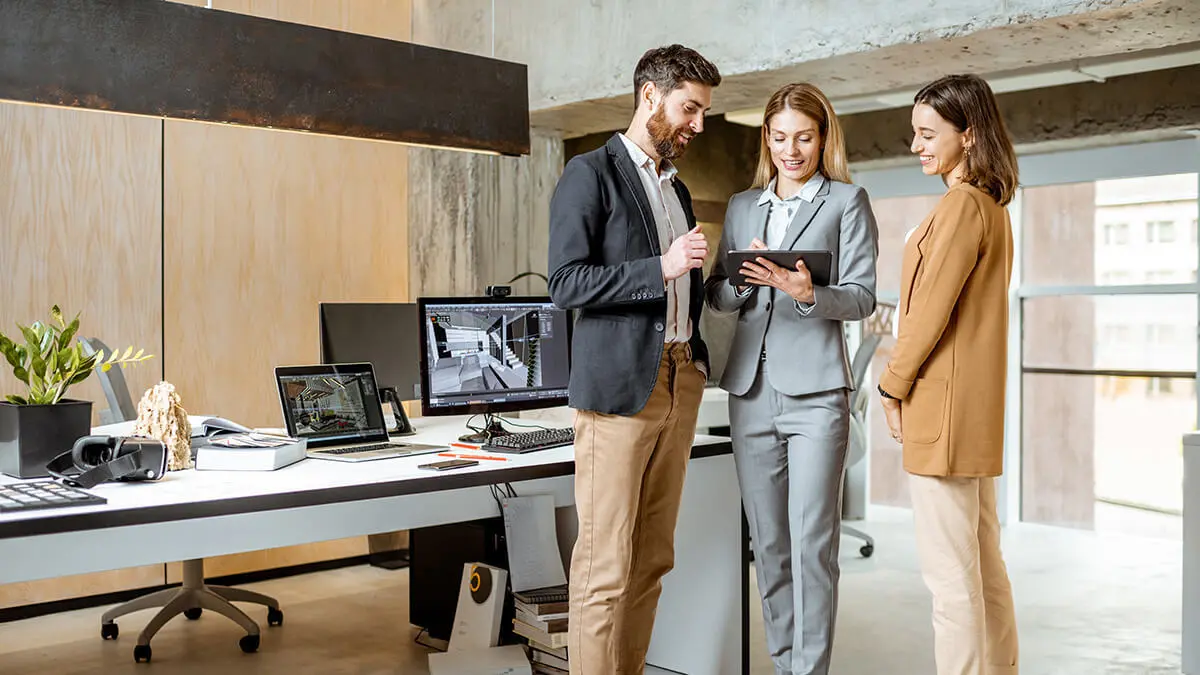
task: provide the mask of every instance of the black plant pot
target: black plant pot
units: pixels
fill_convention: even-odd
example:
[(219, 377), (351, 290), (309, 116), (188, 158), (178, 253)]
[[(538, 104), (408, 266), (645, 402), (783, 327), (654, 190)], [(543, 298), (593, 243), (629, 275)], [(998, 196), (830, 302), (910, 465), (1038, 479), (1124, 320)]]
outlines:
[(86, 401), (65, 399), (54, 405), (17, 405), (0, 401), (0, 473), (19, 478), (47, 477), (46, 465), (56, 456), (71, 449), (76, 440), (91, 433), (92, 401)]

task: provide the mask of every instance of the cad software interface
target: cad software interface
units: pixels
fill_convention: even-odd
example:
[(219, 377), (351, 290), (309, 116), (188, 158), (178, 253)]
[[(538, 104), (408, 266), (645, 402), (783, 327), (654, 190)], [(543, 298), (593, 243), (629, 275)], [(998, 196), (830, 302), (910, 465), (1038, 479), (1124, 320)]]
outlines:
[(377, 432), (384, 428), (378, 397), (372, 378), (360, 373), (311, 376), (282, 376), (281, 380), (287, 412), (295, 427), (297, 436), (312, 440), (333, 441), (344, 439), (350, 442), (370, 432)]
[(472, 403), (536, 402), (541, 399), (565, 397), (569, 378), (569, 362), (568, 313), (548, 303), (427, 304), (424, 317), (430, 405), (442, 407)]

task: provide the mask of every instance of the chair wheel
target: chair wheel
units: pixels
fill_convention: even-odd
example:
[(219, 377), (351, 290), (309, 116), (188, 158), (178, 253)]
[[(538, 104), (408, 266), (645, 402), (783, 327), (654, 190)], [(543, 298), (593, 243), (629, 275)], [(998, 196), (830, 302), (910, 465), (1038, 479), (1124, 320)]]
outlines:
[(257, 634), (243, 636), (238, 643), (242, 651), (246, 653), (252, 653), (257, 651), (260, 645), (260, 636)]
[(283, 613), (280, 609), (274, 608), (268, 608), (267, 619), (269, 626), (282, 626), (284, 618)]
[(860, 548), (860, 552), (863, 557), (867, 558), (871, 557), (874, 551), (874, 546), (871, 544), (866, 544)]
[(134, 649), (134, 658), (136, 663), (140, 663), (144, 662), (149, 663), (151, 660), (151, 649), (150, 645), (136, 645)]
[(197, 620), (201, 617), (203, 610), (201, 607), (196, 607), (184, 610), (183, 615), (189, 620)]
[(119, 629), (117, 624), (110, 622), (108, 623), (102, 623), (101, 628), (101, 637), (105, 640), (117, 640), (119, 633)]

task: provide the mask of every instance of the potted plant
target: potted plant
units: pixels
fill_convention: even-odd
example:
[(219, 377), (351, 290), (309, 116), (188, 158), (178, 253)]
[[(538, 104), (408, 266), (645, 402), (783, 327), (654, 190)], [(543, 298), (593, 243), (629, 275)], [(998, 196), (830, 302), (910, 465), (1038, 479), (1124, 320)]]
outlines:
[(79, 327), (78, 314), (68, 325), (59, 308), (56, 304), (50, 311), (53, 323), (35, 322), (28, 326), (18, 324), (24, 341), (17, 342), (0, 333), (0, 350), (12, 368), (15, 376), (27, 389), (24, 393), (7, 395), (0, 405), (0, 473), (22, 478), (47, 476), (46, 464), (57, 455), (71, 448), (76, 440), (91, 433), (91, 402), (64, 398), (69, 388), (84, 381), (98, 366), (103, 372), (115, 365), (123, 366), (153, 358), (140, 350), (134, 355), (132, 347), (107, 354), (101, 352), (85, 355), (82, 343), (73, 342)]

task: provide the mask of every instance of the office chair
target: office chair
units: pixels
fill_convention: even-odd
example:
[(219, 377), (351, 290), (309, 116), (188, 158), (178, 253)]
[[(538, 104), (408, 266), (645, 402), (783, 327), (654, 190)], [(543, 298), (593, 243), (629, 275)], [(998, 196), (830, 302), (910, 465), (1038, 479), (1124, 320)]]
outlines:
[[(183, 582), (180, 588), (169, 588), (147, 594), (117, 606), (105, 612), (101, 619), (101, 638), (114, 641), (120, 633), (115, 618), (140, 610), (161, 607), (158, 613), (148, 622), (139, 635), (134, 651), (135, 662), (149, 662), (151, 658), (150, 641), (162, 626), (181, 612), (189, 621), (199, 619), (204, 608), (230, 618), (248, 633), (238, 641), (242, 651), (249, 653), (257, 650), (261, 641), (259, 625), (231, 602), (249, 602), (268, 606), (267, 621), (270, 626), (282, 625), (283, 615), (275, 598), (243, 589), (221, 586), (211, 586), (204, 583), (203, 559), (183, 560)], [(100, 412), (103, 423), (109, 424), (136, 420), (137, 414), (129, 390), (120, 368), (113, 368), (106, 372), (96, 369), (109, 406), (108, 410)], [(109, 348), (97, 338), (85, 338), (80, 340), (88, 354), (101, 350), (109, 354)]]
[[(112, 424), (136, 419), (137, 413), (121, 368), (117, 367), (104, 372), (98, 368), (94, 371), (98, 377), (109, 408), (99, 412), (99, 418), (102, 425)], [(103, 351), (106, 355), (112, 352), (100, 339), (94, 338), (83, 338), (79, 341), (83, 347), (85, 356), (90, 356), (98, 351)]]
[[(868, 424), (869, 404), (876, 388), (865, 386), (866, 374), (873, 357), (885, 334), (890, 334), (890, 325), (895, 306), (889, 303), (877, 302), (877, 311), (862, 324), (862, 336), (851, 363), (851, 373), (855, 388), (852, 397), (847, 470), (865, 458), (869, 447), (869, 428)], [(852, 526), (843, 524), (841, 533), (865, 541), (859, 552), (864, 557), (870, 557), (874, 551), (874, 541), (871, 536)]]

